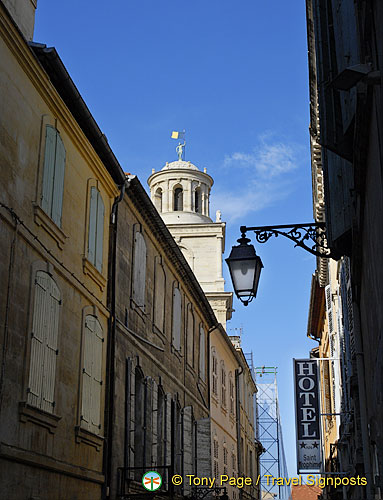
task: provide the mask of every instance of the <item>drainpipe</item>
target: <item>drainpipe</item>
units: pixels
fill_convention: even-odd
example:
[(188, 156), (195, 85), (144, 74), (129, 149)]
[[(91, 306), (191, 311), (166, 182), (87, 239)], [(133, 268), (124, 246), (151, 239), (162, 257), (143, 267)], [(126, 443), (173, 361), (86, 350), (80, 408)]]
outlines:
[(108, 324), (107, 356), (106, 367), (106, 387), (104, 416), (105, 426), (105, 437), (103, 463), (105, 478), (102, 494), (102, 499), (109, 498), (112, 476), (113, 421), (114, 415), (114, 400), (115, 358), (116, 317), (115, 311), (116, 301), (116, 258), (117, 236), (117, 223), (118, 205), (123, 199), (127, 187), (129, 187), (130, 180), (127, 176), (120, 189), (120, 195), (115, 198), (111, 211), (109, 245), (108, 282), (108, 306), (110, 313)]
[(354, 334), (356, 357), (358, 383), (360, 412), (363, 453), (364, 469), (365, 476), (367, 480), (366, 493), (367, 495), (366, 500), (373, 500), (372, 486), (371, 463), (369, 449), (369, 442), (368, 421), (366, 401), (365, 371), (364, 362), (364, 357), (361, 334), (360, 319), (360, 311), (357, 303), (353, 301)]

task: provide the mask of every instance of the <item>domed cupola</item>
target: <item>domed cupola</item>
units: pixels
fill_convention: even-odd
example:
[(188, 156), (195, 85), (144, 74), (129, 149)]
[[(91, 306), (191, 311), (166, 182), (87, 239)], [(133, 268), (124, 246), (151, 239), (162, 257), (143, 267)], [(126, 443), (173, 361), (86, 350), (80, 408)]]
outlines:
[(153, 169), (152, 174), (148, 179), (152, 201), (161, 215), (166, 224), (187, 224), (212, 222), (209, 213), (209, 201), (210, 191), (213, 184), (213, 179), (206, 172), (206, 167), (202, 173), (193, 163), (179, 159), (170, 163), (167, 162), (163, 168), (157, 172)]

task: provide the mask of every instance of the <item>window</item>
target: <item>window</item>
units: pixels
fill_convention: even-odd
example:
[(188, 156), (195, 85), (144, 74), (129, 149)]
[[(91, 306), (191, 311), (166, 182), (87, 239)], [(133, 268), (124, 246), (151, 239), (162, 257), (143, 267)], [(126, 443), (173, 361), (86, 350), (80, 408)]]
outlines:
[(234, 392), (234, 385), (232, 373), (231, 371), (229, 374), (229, 388), (230, 406), (230, 414), (233, 415), (234, 415), (235, 411)]
[(215, 396), (218, 396), (218, 363), (215, 351), (213, 351), (212, 354), (212, 391)]
[(132, 296), (134, 301), (136, 305), (143, 308), (145, 304), (145, 291), (146, 269), (146, 246), (144, 238), (140, 231), (136, 231), (134, 238), (134, 248), (133, 271), (133, 291)]
[(173, 292), (173, 310), (172, 327), (172, 331), (173, 345), (176, 350), (180, 352), (181, 346), (181, 319), (182, 311), (181, 294), (179, 289), (174, 285)]
[(54, 127), (47, 125), (46, 130), (43, 175), (42, 191), (41, 198), (41, 207), (50, 218), (55, 222), (57, 226), (61, 227), (64, 180), (66, 154), (64, 145), (59, 133)]
[[(144, 403), (145, 399), (144, 380), (144, 376), (141, 369), (138, 365), (135, 369), (135, 378), (134, 401), (134, 467), (144, 467), (144, 457), (145, 451), (143, 446), (145, 433), (145, 420)], [(135, 479), (138, 479), (142, 473), (138, 469), (135, 473)]]
[(205, 331), (202, 325), (200, 325), (200, 335), (199, 356), (199, 373), (201, 380), (205, 381), (206, 379), (206, 369), (205, 352), (206, 347), (205, 346), (206, 342), (205, 341)]
[(223, 407), (226, 407), (226, 374), (224, 362), (222, 360), (221, 365), (221, 403)]
[(190, 366), (194, 366), (194, 316), (192, 306), (193, 305), (189, 303), (187, 307), (188, 312), (187, 313), (187, 335), (186, 339), (187, 345), (187, 361)]
[(158, 212), (162, 213), (162, 189), (160, 188), (158, 188), (155, 193), (154, 198), (154, 204)]
[(181, 187), (177, 187), (174, 191), (174, 211), (182, 211), (183, 209), (183, 190)]
[(228, 467), (227, 469), (228, 463), (228, 453), (226, 443), (224, 443), (223, 448), (223, 461), (224, 465), (223, 472), (224, 475), (227, 475), (228, 471)]
[(213, 442), (213, 451), (214, 465), (213, 463), (214, 469), (214, 477), (218, 478), (219, 476), (219, 446), (217, 437), (215, 435)]
[(54, 397), (56, 362), (58, 353), (58, 340), (59, 318), (61, 302), (61, 294), (54, 280), (47, 272), (41, 271), (36, 272), (34, 287), (34, 298), (31, 347), (27, 403), (48, 412), (53, 412), (55, 404)]
[(201, 197), (200, 190), (198, 187), (195, 191), (194, 196), (194, 204), (195, 212), (197, 213), (201, 213)]
[(86, 315), (85, 319), (83, 343), (82, 389), (81, 422), (81, 427), (95, 434), (99, 434), (101, 426), (101, 399), (102, 371), (103, 331), (100, 323), (94, 315)]
[(157, 256), (155, 260), (154, 293), (154, 301), (153, 322), (155, 329), (159, 330), (160, 333), (164, 333), (165, 304), (166, 281), (166, 277), (164, 268), (162, 262), (161, 257)]
[(96, 187), (92, 186), (90, 192), (89, 224), (88, 245), (88, 259), (96, 268), (100, 272), (102, 272), (103, 250), (104, 213), (104, 204), (100, 193)]

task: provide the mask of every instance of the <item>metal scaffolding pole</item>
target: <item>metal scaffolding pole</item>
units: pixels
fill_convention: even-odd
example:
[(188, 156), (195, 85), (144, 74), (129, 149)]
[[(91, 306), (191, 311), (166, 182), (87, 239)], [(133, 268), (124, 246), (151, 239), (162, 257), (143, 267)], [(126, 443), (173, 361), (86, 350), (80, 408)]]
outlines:
[(287, 500), (291, 499), (291, 491), (289, 486), (280, 486), (267, 479), (265, 476), (270, 475), (274, 477), (288, 477), (286, 461), (284, 452), (282, 430), (279, 409), (277, 383), (277, 368), (263, 366), (254, 368), (256, 383), (258, 391), (256, 397), (256, 412), (257, 420), (256, 424), (257, 438), (263, 446), (266, 451), (260, 456), (261, 476), (261, 499), (266, 500), (266, 499)]

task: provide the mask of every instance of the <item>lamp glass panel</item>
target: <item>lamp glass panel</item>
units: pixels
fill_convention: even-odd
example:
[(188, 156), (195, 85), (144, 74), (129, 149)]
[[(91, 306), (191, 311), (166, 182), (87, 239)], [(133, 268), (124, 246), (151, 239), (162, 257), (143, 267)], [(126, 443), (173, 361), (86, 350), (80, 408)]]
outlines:
[(231, 261), (231, 273), (232, 275), (234, 288), (238, 296), (248, 296), (253, 286), (254, 280), (254, 276), (256, 269), (256, 260), (240, 260), (236, 261)]

